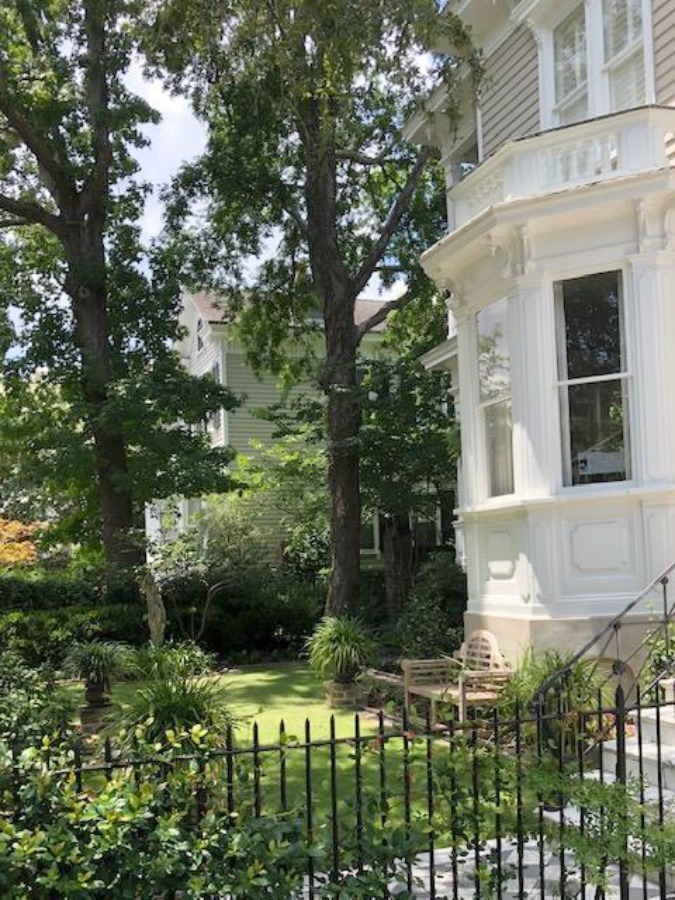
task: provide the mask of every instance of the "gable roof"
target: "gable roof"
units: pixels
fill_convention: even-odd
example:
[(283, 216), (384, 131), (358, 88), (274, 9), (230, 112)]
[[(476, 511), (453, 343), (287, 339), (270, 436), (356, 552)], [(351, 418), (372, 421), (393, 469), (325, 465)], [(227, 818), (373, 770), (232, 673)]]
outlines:
[[(199, 291), (189, 295), (201, 318), (208, 324), (220, 324), (226, 321), (226, 312), (223, 302), (219, 304), (217, 296), (207, 291)], [(384, 301), (372, 299), (359, 299), (355, 300), (354, 315), (354, 323), (358, 326), (365, 322), (379, 309)], [(383, 332), (386, 328), (386, 321), (383, 321), (370, 330), (374, 332)]]

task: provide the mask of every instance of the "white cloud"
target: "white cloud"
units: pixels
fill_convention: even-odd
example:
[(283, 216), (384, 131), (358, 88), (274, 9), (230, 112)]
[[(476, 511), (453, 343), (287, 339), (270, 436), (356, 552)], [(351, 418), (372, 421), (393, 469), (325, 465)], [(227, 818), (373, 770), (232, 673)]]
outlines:
[(169, 183), (182, 164), (199, 156), (206, 145), (206, 127), (195, 118), (188, 100), (184, 97), (172, 95), (159, 80), (146, 78), (139, 62), (132, 64), (126, 80), (128, 87), (149, 103), (162, 117), (159, 124), (145, 126), (144, 131), (150, 144), (136, 153), (142, 177), (153, 185), (153, 194), (148, 198), (141, 224), (144, 238), (150, 239), (159, 233), (162, 223), (162, 209), (159, 197), (159, 189)]

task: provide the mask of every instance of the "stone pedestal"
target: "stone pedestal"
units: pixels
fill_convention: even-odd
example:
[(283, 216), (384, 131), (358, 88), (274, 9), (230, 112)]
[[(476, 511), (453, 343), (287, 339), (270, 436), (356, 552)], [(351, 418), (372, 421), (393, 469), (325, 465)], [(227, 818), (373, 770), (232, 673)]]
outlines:
[(360, 685), (356, 683), (344, 683), (333, 681), (327, 681), (325, 684), (328, 703), (330, 708), (337, 708), (356, 709), (360, 707), (362, 700), (362, 690)]

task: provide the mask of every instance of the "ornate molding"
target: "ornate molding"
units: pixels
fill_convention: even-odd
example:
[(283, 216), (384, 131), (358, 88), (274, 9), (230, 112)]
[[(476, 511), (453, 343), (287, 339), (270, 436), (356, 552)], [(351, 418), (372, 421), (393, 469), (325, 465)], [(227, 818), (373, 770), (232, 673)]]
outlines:
[(492, 257), (500, 256), (503, 261), (502, 272), (502, 277), (508, 280), (525, 276), (533, 270), (531, 241), (528, 226), (524, 224), (518, 224), (501, 233), (492, 232), (487, 235), (486, 240), (488, 251)]

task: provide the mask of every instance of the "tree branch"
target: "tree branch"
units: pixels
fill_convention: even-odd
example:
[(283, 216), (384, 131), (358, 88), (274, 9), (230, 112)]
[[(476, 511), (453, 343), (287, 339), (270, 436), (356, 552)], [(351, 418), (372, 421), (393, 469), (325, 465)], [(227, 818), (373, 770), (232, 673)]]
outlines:
[(75, 187), (64, 174), (56, 154), (50, 144), (17, 107), (16, 99), (1, 86), (8, 81), (4, 69), (0, 63), (0, 111), (7, 121), (10, 128), (26, 146), (36, 159), (43, 174), (43, 180), (58, 205), (63, 208), (74, 197)]
[(389, 313), (405, 306), (412, 300), (413, 296), (412, 291), (406, 291), (402, 296), (393, 300), (381, 304), (381, 308), (366, 320), (357, 326), (357, 344), (360, 342), (364, 335), (386, 319)]
[[(17, 200), (0, 194), (0, 210), (19, 220), (15, 224), (25, 225), (38, 224), (42, 225), (57, 235), (61, 235), (63, 231), (63, 222), (57, 215), (51, 213), (39, 204), (31, 201)], [(3, 223), (3, 227), (8, 227), (8, 223)]]
[(290, 206), (286, 204), (283, 204), (283, 208), (286, 213), (293, 221), (305, 239), (308, 237), (308, 227), (306, 222), (298, 212)]
[(367, 166), (373, 166), (382, 164), (390, 160), (388, 155), (390, 147), (376, 156), (372, 156), (356, 151), (336, 149), (335, 154), (336, 158), (340, 160), (345, 160)]
[(414, 165), (407, 178), (406, 182), (392, 206), (382, 228), (379, 238), (376, 240), (359, 270), (353, 282), (354, 293), (355, 297), (364, 289), (380, 260), (385, 252), (392, 237), (396, 231), (416, 189), (422, 174), (432, 155), (432, 148), (424, 147), (420, 152)]

